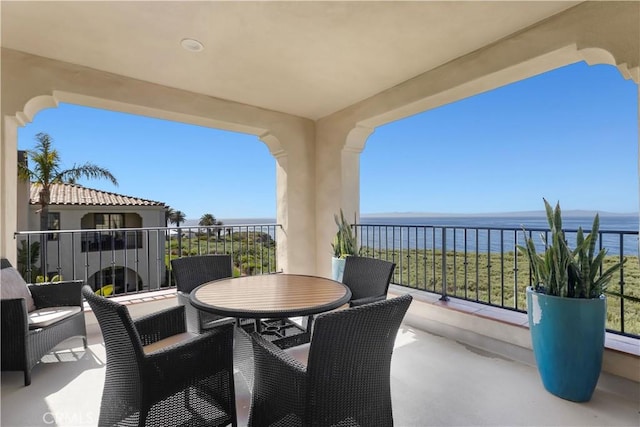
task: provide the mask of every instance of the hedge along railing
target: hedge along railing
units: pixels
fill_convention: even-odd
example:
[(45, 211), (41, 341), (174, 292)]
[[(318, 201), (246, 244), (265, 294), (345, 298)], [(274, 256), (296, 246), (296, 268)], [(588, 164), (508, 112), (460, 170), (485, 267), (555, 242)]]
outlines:
[[(276, 260), (276, 234), (283, 228), (277, 224), (254, 224), (226, 226), (200, 226), (173, 228), (164, 227), (76, 230), (60, 230), (20, 232), (15, 234), (18, 252), (18, 268), (27, 282), (47, 281), (57, 276), (63, 279), (82, 279), (96, 290), (109, 285), (115, 294), (146, 292), (174, 285), (170, 264), (171, 259), (187, 256), (221, 253), (231, 254), (236, 275), (252, 275), (278, 272)], [(42, 251), (40, 246), (46, 242), (46, 250)]]
[[(415, 225), (355, 224), (361, 255), (393, 261), (397, 265), (392, 280), (395, 284), (440, 294), (442, 299), (453, 297), (514, 311), (526, 312), (526, 287), (530, 285), (532, 279), (527, 258), (516, 250), (516, 244), (523, 244), (525, 235), (532, 236), (539, 250), (544, 252), (544, 245), (540, 235), (550, 233), (548, 229), (532, 228), (525, 231), (513, 228)], [(638, 258), (638, 232), (601, 230), (599, 234), (598, 246), (609, 250), (604, 268), (627, 257), (626, 262), (607, 288), (607, 329), (611, 332), (638, 338), (640, 334), (640, 266)], [(575, 235), (577, 230), (564, 230), (570, 245), (575, 248)]]

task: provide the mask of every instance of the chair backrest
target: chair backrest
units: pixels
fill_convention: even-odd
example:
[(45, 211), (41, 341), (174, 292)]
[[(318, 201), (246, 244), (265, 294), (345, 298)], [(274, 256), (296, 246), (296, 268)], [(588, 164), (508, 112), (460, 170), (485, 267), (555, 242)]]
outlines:
[(12, 266), (9, 260), (5, 258), (0, 258), (0, 269), (3, 271), (0, 274), (0, 299), (10, 299), (23, 298), (25, 299), (26, 309), (29, 312), (36, 310), (36, 305), (28, 285), (20, 274), (18, 270)]
[(396, 335), (403, 318), (412, 300), (411, 294), (343, 310), (320, 315), (316, 318), (307, 367), (307, 390), (306, 425), (349, 425), (351, 421), (363, 426), (393, 425), (390, 389), (390, 364)]
[[(103, 335), (106, 350), (107, 360), (107, 370), (114, 364), (130, 364), (130, 366), (135, 366), (143, 355), (143, 349), (141, 340), (128, 311), (127, 307), (112, 300), (95, 294), (90, 286), (86, 285), (82, 287), (82, 293), (91, 308), (97, 319)], [(132, 378), (127, 381), (135, 380)]]
[(189, 293), (198, 286), (204, 283), (214, 280), (233, 277), (232, 259), (230, 254), (215, 254), (213, 255), (202, 255), (186, 257), (171, 260), (172, 271), (174, 275), (176, 284), (177, 290), (184, 293)]
[(352, 300), (356, 300), (361, 298), (379, 296), (386, 296), (393, 272), (395, 268), (395, 263), (383, 260), (366, 257), (354, 256), (348, 256), (346, 259), (342, 282), (349, 287), (352, 293)]

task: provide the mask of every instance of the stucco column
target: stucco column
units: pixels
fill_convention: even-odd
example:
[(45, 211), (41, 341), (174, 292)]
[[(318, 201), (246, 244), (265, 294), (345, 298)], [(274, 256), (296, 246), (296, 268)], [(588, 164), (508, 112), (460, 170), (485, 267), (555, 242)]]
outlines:
[(332, 253), (331, 244), (336, 232), (336, 225), (333, 217), (342, 209), (346, 219), (350, 222), (359, 221), (360, 213), (360, 154), (369, 135), (373, 132), (373, 128), (358, 125), (347, 120), (320, 120), (317, 125), (316, 141), (316, 228), (317, 274), (327, 277), (331, 277), (331, 259)]
[(260, 139), (267, 144), (276, 161), (276, 191), (277, 203), (276, 222), (283, 227), (277, 231), (277, 257), (279, 269), (286, 273), (314, 274), (316, 267), (314, 223), (315, 219), (314, 206), (314, 182), (313, 149), (314, 143), (313, 126), (308, 125), (297, 127), (291, 126), (277, 130), (261, 136)]
[(13, 233), (17, 230), (17, 207), (16, 203), (17, 197), (17, 135), (18, 123), (15, 118), (2, 114), (3, 119), (2, 123), (0, 151), (0, 169), (3, 171), (0, 175), (0, 253), (1, 257), (9, 259), (14, 267), (16, 264), (16, 259), (17, 251)]
[(32, 80), (18, 78), (22, 73), (14, 73), (5, 55), (5, 49), (2, 49), (2, 68), (0, 118), (0, 184), (0, 256), (9, 259), (13, 265), (17, 266), (17, 247), (14, 233), (26, 225), (26, 216), (28, 212), (28, 204), (22, 205), (18, 202), (26, 203), (28, 198), (18, 192), (28, 191), (28, 185), (23, 183), (19, 186), (17, 174), (17, 146), (18, 128), (31, 122), (36, 113), (45, 108), (58, 106), (56, 100), (50, 95), (43, 95), (37, 85), (42, 79), (37, 77)]

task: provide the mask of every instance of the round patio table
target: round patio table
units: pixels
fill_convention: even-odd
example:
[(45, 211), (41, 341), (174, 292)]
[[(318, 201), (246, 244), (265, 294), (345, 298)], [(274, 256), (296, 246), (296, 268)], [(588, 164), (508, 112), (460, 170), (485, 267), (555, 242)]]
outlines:
[[(321, 277), (291, 274), (269, 274), (216, 280), (201, 285), (192, 291), (190, 298), (192, 305), (199, 309), (223, 316), (236, 318), (238, 326), (246, 332), (256, 331), (282, 349), (309, 342), (311, 335), (312, 315), (332, 310), (347, 304), (351, 297), (351, 290), (342, 283)], [(306, 316), (301, 326), (288, 318)], [(255, 319), (249, 324), (244, 324), (242, 319)]]
[(201, 285), (192, 291), (190, 298), (193, 305), (201, 310), (229, 317), (258, 319), (265, 318), (284, 318), (310, 315), (332, 310), (345, 304), (351, 299), (351, 291), (345, 284), (329, 279), (315, 276), (291, 274), (269, 274), (216, 280)]

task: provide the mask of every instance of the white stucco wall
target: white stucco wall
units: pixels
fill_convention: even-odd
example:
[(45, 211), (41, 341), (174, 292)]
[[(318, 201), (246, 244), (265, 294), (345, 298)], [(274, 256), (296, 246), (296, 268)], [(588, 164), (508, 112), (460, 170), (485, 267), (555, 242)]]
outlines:
[[(47, 258), (48, 262), (47, 273), (57, 272), (67, 279), (75, 278), (87, 281), (95, 274), (105, 268), (122, 266), (131, 271), (132, 276), (137, 275), (146, 288), (150, 285), (154, 287), (164, 282), (165, 277), (163, 265), (158, 266), (156, 261), (164, 259), (166, 241), (164, 232), (152, 230), (142, 232), (142, 247), (135, 249), (106, 250), (101, 252), (82, 250), (81, 221), (85, 216), (98, 213), (131, 214), (138, 216), (141, 222), (136, 228), (165, 227), (165, 209), (161, 206), (150, 207), (142, 206), (97, 206), (51, 205), (49, 209), (50, 213), (60, 213), (60, 230), (71, 230), (58, 235), (58, 239), (47, 241)], [(25, 231), (38, 231), (40, 227), (39, 205), (30, 205), (28, 211), (28, 227)], [(37, 236), (19, 235), (17, 242), (29, 238), (30, 242), (39, 241)], [(129, 228), (133, 224), (124, 224)], [(84, 230), (90, 232), (94, 230)]]

